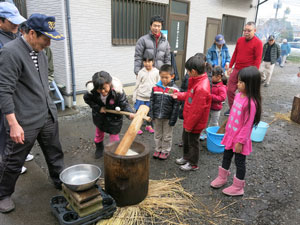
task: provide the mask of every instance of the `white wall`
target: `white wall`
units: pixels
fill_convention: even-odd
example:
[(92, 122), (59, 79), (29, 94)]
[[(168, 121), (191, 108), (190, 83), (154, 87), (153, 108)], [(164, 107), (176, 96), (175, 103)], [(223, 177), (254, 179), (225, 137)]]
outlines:
[[(254, 8), (250, 8), (251, 3), (256, 5), (257, 1), (255, 0), (208, 0), (210, 1), (191, 0), (190, 10), (189, 27), (187, 47), (187, 59), (192, 56), (198, 52), (203, 52), (204, 48), (205, 41), (206, 23), (207, 17), (219, 19), (222, 19), (222, 15), (225, 14), (235, 16), (243, 17), (247, 18), (246, 21), (255, 21), (255, 15), (256, 11)], [(228, 45), (231, 55), (232, 55), (234, 49), (234, 45)]]
[(121, 79), (124, 84), (135, 82), (135, 74), (133, 73), (134, 61), (134, 46), (113, 46), (111, 42), (111, 0), (76, 0), (78, 1), (73, 0), (70, 7), (71, 13), (72, 35), (73, 41), (75, 69), (76, 74), (77, 90), (85, 90), (85, 83), (90, 80), (93, 74), (99, 71), (104, 70)]
[[(135, 83), (135, 76), (133, 72), (134, 60), (134, 52), (135, 46), (113, 46), (111, 42), (111, 0), (70, 0), (70, 7), (73, 43), (76, 81), (76, 90), (79, 91), (85, 90), (85, 83), (90, 80), (93, 74), (101, 70), (104, 70), (117, 77), (125, 84)], [(203, 52), (205, 38), (206, 20), (207, 17), (222, 19), (222, 15), (226, 14), (235, 16), (246, 17), (247, 21), (255, 19), (255, 8), (250, 8), (250, 4), (256, 5), (257, 0), (225, 0), (191, 0), (189, 29), (187, 47), (187, 58), (198, 52)], [(68, 46), (67, 41), (52, 41), (52, 49), (54, 53), (54, 59), (56, 75), (56, 79), (58, 83), (65, 84), (69, 94), (72, 90), (70, 72), (70, 64), (68, 54)], [(39, 4), (35, 1), (27, 1), (29, 15), (34, 12), (38, 12), (56, 16), (57, 23), (55, 28), (66, 35), (66, 17), (64, 0), (38, 0)], [(154, 0), (158, 2), (168, 3), (168, 0)], [(232, 55), (234, 46), (229, 46)]]
[[(67, 36), (66, 21), (64, 4), (64, 0), (41, 0), (39, 1), (26, 1), (27, 5), (28, 17), (34, 13), (38, 13), (45, 14), (49, 16), (55, 16), (56, 20), (56, 30), (63, 34), (66, 38)], [(61, 84), (66, 86), (66, 90), (69, 94), (71, 91), (71, 82), (69, 62), (67, 40), (61, 41), (57, 41), (51, 40), (51, 49), (53, 53), (54, 66), (55, 72), (54, 76), (57, 83)]]

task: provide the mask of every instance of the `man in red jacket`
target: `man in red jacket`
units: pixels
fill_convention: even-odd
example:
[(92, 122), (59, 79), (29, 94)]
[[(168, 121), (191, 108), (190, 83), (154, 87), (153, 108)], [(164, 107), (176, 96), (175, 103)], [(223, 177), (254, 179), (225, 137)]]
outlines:
[[(228, 75), (230, 75), (228, 83), (228, 88), (227, 92), (229, 107), (231, 108), (234, 100), (235, 94), (236, 89), (237, 91), (238, 76), (238, 72), (242, 69), (249, 66), (255, 66), (259, 69), (261, 61), (262, 55), (263, 45), (260, 39), (255, 36), (256, 27), (254, 22), (249, 22), (245, 25), (244, 30), (244, 36), (239, 38), (236, 45), (233, 55), (231, 59), (228, 71)], [(229, 115), (229, 109), (228, 112), (225, 112), (225, 115)]]
[(198, 169), (199, 151), (199, 137), (201, 132), (206, 126), (208, 120), (211, 104), (210, 82), (205, 71), (205, 61), (197, 56), (193, 56), (186, 62), (185, 67), (187, 69), (189, 76), (188, 84), (188, 88), (187, 92), (181, 92), (173, 94), (172, 97), (181, 101), (185, 101), (183, 112), (184, 121), (183, 124), (184, 131), (183, 132), (183, 157), (176, 160), (176, 163), (180, 165), (180, 169), (186, 171), (192, 171)]

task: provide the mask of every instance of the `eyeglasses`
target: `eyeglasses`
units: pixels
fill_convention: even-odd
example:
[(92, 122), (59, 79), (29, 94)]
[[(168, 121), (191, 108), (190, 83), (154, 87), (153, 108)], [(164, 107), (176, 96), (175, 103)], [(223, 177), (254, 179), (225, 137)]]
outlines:
[(252, 30), (248, 29), (244, 29), (243, 32), (252, 32)]

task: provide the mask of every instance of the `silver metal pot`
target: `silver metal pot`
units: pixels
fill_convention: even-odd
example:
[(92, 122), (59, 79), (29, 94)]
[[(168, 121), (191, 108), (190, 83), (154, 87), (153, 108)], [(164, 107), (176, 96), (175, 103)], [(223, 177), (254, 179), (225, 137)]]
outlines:
[(101, 172), (100, 168), (94, 165), (90, 164), (77, 164), (79, 165), (74, 165), (67, 168), (63, 170), (60, 174), (60, 180), (70, 189), (74, 191), (83, 191), (88, 189), (95, 185), (95, 184), (100, 177), (101, 173)]

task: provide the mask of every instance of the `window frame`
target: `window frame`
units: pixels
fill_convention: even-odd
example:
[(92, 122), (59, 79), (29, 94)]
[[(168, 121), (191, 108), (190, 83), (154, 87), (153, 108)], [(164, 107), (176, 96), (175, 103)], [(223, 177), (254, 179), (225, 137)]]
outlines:
[[(161, 15), (164, 19), (163, 29), (167, 29), (168, 25), (167, 21), (168, 21), (169, 4), (151, 1), (141, 0), (111, 0), (111, 41), (112, 45), (117, 46), (130, 46), (135, 45), (138, 39), (149, 32), (150, 22), (151, 16), (156, 15)], [(136, 15), (128, 15), (128, 7), (131, 3), (134, 10), (135, 8), (134, 4), (138, 4), (136, 19), (134, 16)], [(116, 11), (115, 4), (122, 5), (122, 16), (118, 15), (114, 12)], [(117, 24), (120, 20), (120, 17), (123, 22), (122, 27), (118, 29)], [(132, 20), (138, 24), (134, 24), (130, 23)], [(125, 37), (118, 37), (120, 36), (124, 36), (125, 32)], [(129, 27), (131, 29), (125, 29)], [(131, 36), (134, 38), (129, 38)], [(126, 8), (126, 11), (123, 9)], [(126, 21), (123, 19), (126, 18)]]
[[(224, 38), (226, 42), (226, 44), (235, 44), (238, 38), (240, 38), (243, 34), (243, 30), (246, 23), (246, 17), (241, 17), (227, 14), (223, 14), (222, 16), (221, 31), (221, 32), (224, 36)], [(240, 32), (238, 30), (236, 36), (232, 38), (229, 38), (227, 33), (225, 31), (228, 25), (227, 22), (225, 27), (225, 21), (228, 20), (226, 17), (232, 19), (236, 19), (243, 20), (242, 23), (242, 27), (241, 25), (240, 29), (241, 27)]]

